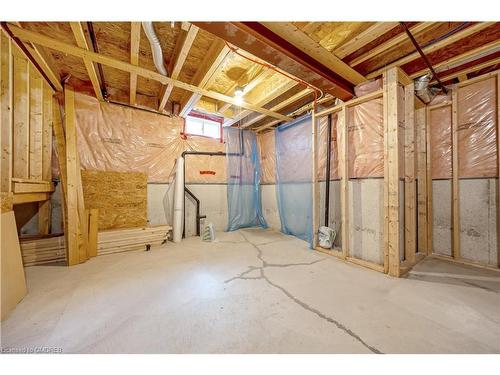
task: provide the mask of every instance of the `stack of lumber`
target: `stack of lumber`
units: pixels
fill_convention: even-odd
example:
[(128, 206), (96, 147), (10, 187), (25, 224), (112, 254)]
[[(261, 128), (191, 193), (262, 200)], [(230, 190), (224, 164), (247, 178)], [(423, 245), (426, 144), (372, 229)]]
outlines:
[(30, 266), (39, 265), (57, 262), (66, 262), (66, 257), (65, 240), (64, 235), (57, 235), (59, 236), (24, 238), (20, 238), (20, 244), (23, 262), (24, 267)]
[(153, 226), (136, 228), (116, 229), (101, 231), (98, 232), (97, 251), (97, 255), (103, 255), (127, 251), (146, 250), (148, 245), (151, 247), (158, 246), (168, 240), (168, 237), (171, 230), (171, 226), (165, 225), (160, 225), (158, 226)]

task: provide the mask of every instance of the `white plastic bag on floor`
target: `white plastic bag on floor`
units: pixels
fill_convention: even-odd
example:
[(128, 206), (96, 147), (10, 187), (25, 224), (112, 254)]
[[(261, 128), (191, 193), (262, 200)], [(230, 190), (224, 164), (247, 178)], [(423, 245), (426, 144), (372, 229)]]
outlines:
[(336, 231), (333, 229), (325, 226), (321, 226), (318, 231), (318, 240), (319, 246), (323, 248), (330, 249), (333, 247), (336, 235)]
[(208, 242), (213, 242), (215, 239), (215, 229), (212, 223), (209, 223), (204, 227), (202, 235), (202, 240)]

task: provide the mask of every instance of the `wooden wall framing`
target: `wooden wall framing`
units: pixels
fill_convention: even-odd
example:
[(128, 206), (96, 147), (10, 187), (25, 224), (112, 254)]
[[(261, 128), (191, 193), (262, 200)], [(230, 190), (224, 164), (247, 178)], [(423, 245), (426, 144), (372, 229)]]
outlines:
[[(362, 266), (397, 277), (401, 276), (423, 258), (422, 254), (418, 253), (417, 245), (417, 175), (422, 173), (417, 164), (417, 128), (415, 124), (415, 102), (413, 81), (399, 68), (395, 67), (384, 72), (384, 85), (382, 89), (322, 111), (315, 114), (315, 119), (334, 113), (338, 114), (338, 125), (341, 141), (339, 156), (339, 167), (342, 176), (341, 185), (342, 249), (327, 250), (317, 247), (315, 249)], [(348, 157), (347, 108), (372, 100), (377, 98), (383, 98), (384, 128), (384, 233), (383, 264), (379, 264), (352, 256), (349, 250), (349, 223), (348, 200), (349, 194)], [(403, 86), (404, 96), (398, 98), (398, 86)], [(405, 175), (400, 175), (400, 164), (404, 164)], [(313, 206), (318, 206), (317, 196), (313, 195)], [(400, 205), (404, 205), (404, 216), (400, 215)], [(403, 182), (404, 198), (401, 193), (400, 183)], [(401, 226), (404, 221), (404, 237), (402, 237)], [(404, 256), (401, 260), (400, 249), (404, 249)], [(313, 228), (313, 233), (317, 233), (317, 224)], [(404, 106), (397, 102), (404, 99)], [(313, 154), (314, 160), (318, 156)]]

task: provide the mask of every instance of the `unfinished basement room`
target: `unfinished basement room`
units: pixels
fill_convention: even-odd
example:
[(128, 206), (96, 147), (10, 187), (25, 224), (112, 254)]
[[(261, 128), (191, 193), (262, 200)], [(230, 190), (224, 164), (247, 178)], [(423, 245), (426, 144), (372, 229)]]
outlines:
[[(204, 20), (124, 21), (2, 21), (0, 35), (1, 199), (1, 353), (104, 354), (500, 354), (499, 183), (500, 23), (495, 21), (337, 21), (215, 21), (207, 16)], [(160, 11), (154, 19), (171, 17)]]

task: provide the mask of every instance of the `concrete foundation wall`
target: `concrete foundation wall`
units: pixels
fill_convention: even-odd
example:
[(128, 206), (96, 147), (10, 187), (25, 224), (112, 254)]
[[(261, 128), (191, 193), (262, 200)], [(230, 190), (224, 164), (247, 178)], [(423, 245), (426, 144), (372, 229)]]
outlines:
[[(340, 196), (341, 188), (341, 180), (330, 180), (329, 213), (329, 222), (327, 226), (333, 229), (337, 232), (336, 238), (334, 243), (335, 247), (342, 247), (342, 242), (341, 233), (342, 229), (341, 194)], [(325, 225), (325, 214), (326, 182), (321, 180), (318, 184), (319, 190), (319, 226)]]
[(384, 183), (383, 179), (354, 179), (349, 181), (349, 188), (350, 248), (350, 255), (357, 258), (373, 262), (379, 264), (383, 264), (383, 251), (384, 211), (383, 207), (384, 199)]
[(451, 256), (452, 252), (452, 199), (452, 187), (451, 180), (432, 180), (432, 200), (433, 210), (432, 214), (433, 236), (432, 241), (433, 253)]
[(459, 181), (460, 203), (460, 249), (462, 258), (489, 264), (494, 266), (498, 266), (497, 249), (497, 210), (496, 199), (497, 179), (466, 179)]
[(278, 231), (282, 230), (281, 229), (281, 224), (277, 200), (276, 189), (276, 184), (263, 184), (261, 186), (262, 208), (264, 217), (269, 227)]

